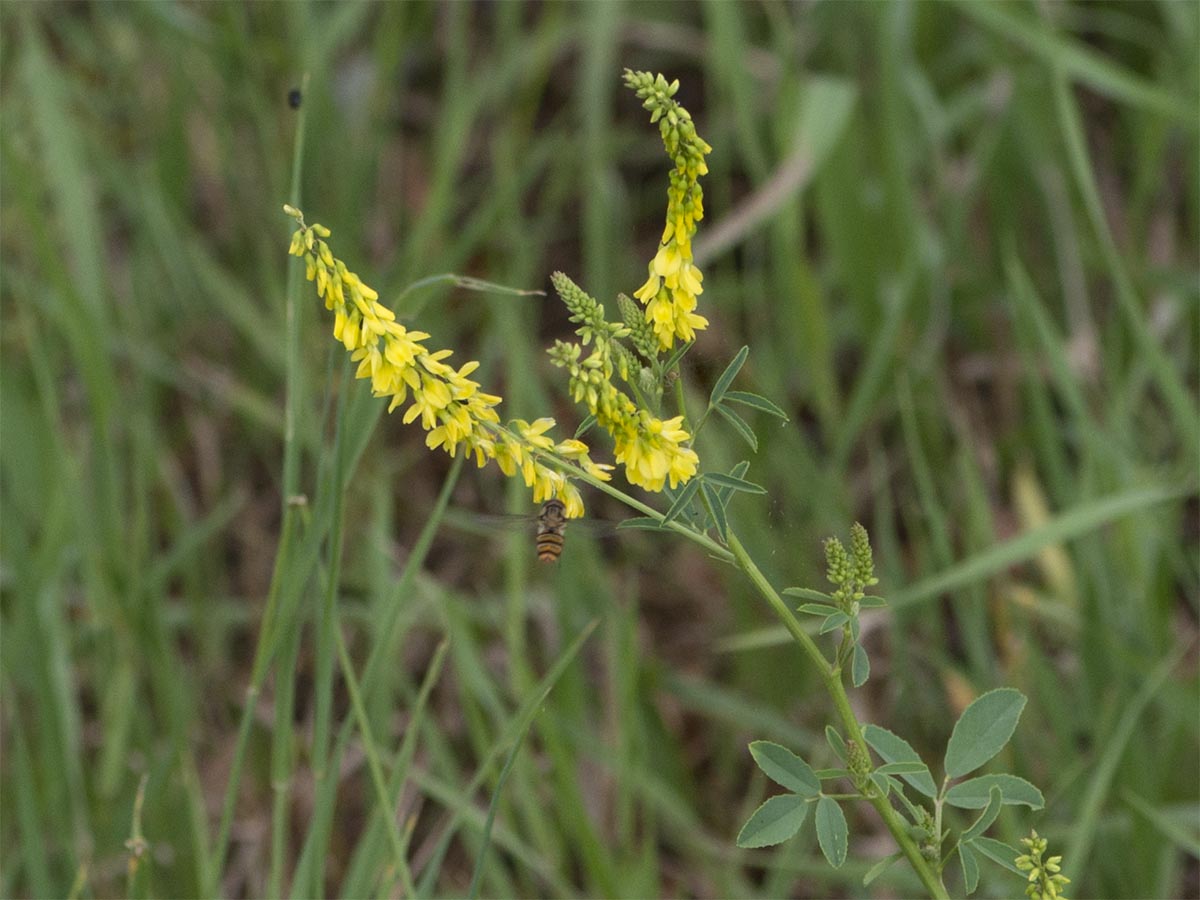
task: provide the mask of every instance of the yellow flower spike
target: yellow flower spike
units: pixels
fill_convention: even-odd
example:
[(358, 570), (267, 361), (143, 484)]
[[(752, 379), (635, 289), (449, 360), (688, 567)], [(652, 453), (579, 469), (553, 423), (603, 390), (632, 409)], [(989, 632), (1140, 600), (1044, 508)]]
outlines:
[[(546, 433), (555, 422), (545, 417), (523, 425), (526, 432), (514, 433), (499, 426), (500, 396), (479, 391), (479, 384), (469, 377), (480, 365), (471, 360), (456, 369), (443, 361), (452, 355), (451, 349), (430, 350), (422, 343), (431, 336), (396, 323), (394, 312), (378, 301), (378, 293), (336, 258), (324, 240), (331, 232), (321, 224), (305, 225), (301, 211), (285, 206), (285, 212), (301, 226), (292, 234), (288, 253), (304, 259), (306, 279), (312, 282), (333, 316), (333, 335), (357, 362), (356, 378), (370, 379), (372, 394), (388, 398), (389, 413), (411, 400), (401, 419), (407, 424), (419, 419), (430, 449), (443, 449), (452, 456), (473, 455), (479, 468), (494, 459), (506, 477), (519, 474), (540, 500), (558, 495), (571, 496), (572, 515), (582, 514), (582, 501), (576, 490), (571, 494), (568, 477), (534, 458), (534, 453), (543, 453), (567, 463), (571, 458), (554, 452), (555, 443)], [(589, 471), (604, 469), (591, 462), (581, 441), (577, 464)]]
[(709, 170), (703, 158), (712, 148), (697, 135), (689, 112), (675, 101), (664, 80), (646, 73), (627, 71), (624, 79), (651, 112), (651, 121), (659, 123), (666, 151), (674, 166), (670, 176), (666, 219), (659, 247), (649, 267), (649, 278), (633, 295), (647, 307), (645, 313), (647, 321), (653, 323), (660, 350), (670, 350), (677, 339), (687, 341), (694, 339), (695, 330), (707, 327), (704, 317), (688, 315), (695, 307), (695, 298), (701, 291), (702, 275), (693, 263), (691, 243), (698, 223), (703, 217), (703, 194), (698, 179)]

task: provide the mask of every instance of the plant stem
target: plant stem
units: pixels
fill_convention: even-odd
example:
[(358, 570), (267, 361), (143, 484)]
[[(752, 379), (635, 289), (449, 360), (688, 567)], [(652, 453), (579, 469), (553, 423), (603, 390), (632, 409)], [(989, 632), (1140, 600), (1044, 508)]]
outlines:
[[(219, 894), (220, 880), (230, 839), (238, 792), (256, 705), (276, 648), (276, 628), (282, 584), (290, 562), (295, 538), (299, 479), (299, 444), (297, 440), (297, 423), (302, 407), (303, 375), (299, 317), (300, 313), (297, 302), (301, 273), (299, 265), (289, 264), (286, 293), (285, 378), (285, 421), (282, 486), (282, 526), (272, 576), (253, 659), (250, 681), (239, 727), (214, 848), (207, 873), (206, 894), (214, 897)], [(299, 207), (300, 175), (303, 163), (306, 109), (302, 106), (298, 113), (293, 153), (291, 186), (289, 197), (291, 205)], [(302, 92), (307, 90), (308, 76), (306, 72), (301, 81)]]
[[(785, 626), (820, 672), (842, 723), (849, 736), (861, 749), (865, 757), (869, 759), (869, 749), (862, 735), (861, 727), (850, 705), (841, 677), (842, 669), (838, 666), (831, 666), (813, 640), (805, 633), (794, 615), (751, 558), (735, 534), (729, 530), (728, 543), (738, 565), (772, 607)], [(899, 847), (931, 896), (940, 900), (948, 900), (948, 893), (906, 831), (904, 823), (886, 798), (878, 795), (866, 798), (876, 809)]]

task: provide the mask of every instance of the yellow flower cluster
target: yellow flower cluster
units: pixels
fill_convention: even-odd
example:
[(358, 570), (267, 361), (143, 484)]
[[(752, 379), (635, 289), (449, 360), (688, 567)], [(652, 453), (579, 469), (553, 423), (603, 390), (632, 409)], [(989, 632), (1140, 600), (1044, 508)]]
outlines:
[(542, 454), (569, 461), (595, 477), (608, 480), (610, 467), (591, 462), (586, 444), (572, 439), (557, 444), (545, 434), (555, 423), (551, 417), (528, 423), (518, 419), (503, 427), (495, 410), (502, 398), (479, 391), (479, 384), (468, 377), (480, 364), (473, 360), (456, 369), (443, 361), (453, 353), (449, 350), (429, 351), (423, 342), (431, 336), (396, 323), (394, 313), (378, 301), (378, 294), (333, 255), (324, 239), (331, 231), (320, 224), (305, 225), (301, 211), (286, 205), (283, 210), (299, 223), (288, 252), (305, 260), (307, 280), (316, 281), (317, 291), (334, 315), (334, 335), (359, 364), (355, 377), (370, 380), (374, 396), (390, 396), (389, 413), (412, 397), (402, 420), (407, 424), (419, 419), (429, 449), (442, 448), (452, 456), (474, 454), (478, 467), (494, 459), (506, 476), (520, 475), (538, 503), (556, 497), (564, 502), (567, 518), (583, 515), (582, 497), (570, 478), (542, 461)]
[(698, 296), (703, 290), (703, 275), (693, 261), (691, 242), (703, 213), (703, 194), (698, 178), (709, 172), (704, 157), (712, 149), (697, 133), (689, 112), (672, 98), (679, 86), (678, 81), (668, 84), (662, 75), (626, 70), (624, 82), (644, 100), (643, 106), (652, 111), (652, 122), (658, 122), (666, 150), (676, 165), (670, 176), (666, 222), (657, 253), (649, 265), (649, 278), (634, 294), (646, 307), (646, 318), (652, 325), (661, 350), (670, 350), (676, 338), (686, 342), (694, 339), (695, 331), (707, 327), (707, 319), (695, 312)]
[(691, 437), (682, 427), (682, 415), (663, 421), (640, 408), (612, 383), (613, 365), (611, 348), (606, 341), (599, 341), (591, 354), (581, 361), (582, 346), (559, 341), (550, 353), (555, 364), (568, 369), (570, 388), (574, 402), (583, 402), (597, 421), (614, 439), (615, 460), (624, 466), (628, 481), (652, 491), (661, 491), (668, 480), (672, 488), (696, 475), (699, 460), (696, 452), (685, 444)]

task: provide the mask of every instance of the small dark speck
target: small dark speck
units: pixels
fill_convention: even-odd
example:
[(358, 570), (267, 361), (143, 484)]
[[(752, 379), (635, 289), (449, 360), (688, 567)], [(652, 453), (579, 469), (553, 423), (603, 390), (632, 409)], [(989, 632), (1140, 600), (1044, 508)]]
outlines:
[(297, 88), (292, 88), (288, 94), (288, 104), (293, 109), (297, 109), (301, 106), (302, 98), (302, 92)]

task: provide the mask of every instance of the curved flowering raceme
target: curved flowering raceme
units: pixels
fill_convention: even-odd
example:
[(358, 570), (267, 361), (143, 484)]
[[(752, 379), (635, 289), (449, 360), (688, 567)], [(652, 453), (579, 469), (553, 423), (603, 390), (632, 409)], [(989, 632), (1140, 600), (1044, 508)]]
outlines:
[(531, 424), (518, 419), (502, 427), (496, 409), (502, 398), (479, 391), (479, 384), (468, 377), (480, 364), (471, 360), (457, 369), (443, 361), (453, 353), (449, 350), (430, 351), (423, 342), (431, 336), (396, 323), (394, 313), (378, 301), (378, 295), (333, 255), (324, 239), (331, 231), (320, 224), (306, 225), (301, 212), (287, 205), (283, 210), (299, 223), (288, 252), (305, 260), (307, 280), (315, 281), (318, 292), (334, 315), (333, 334), (359, 364), (355, 377), (370, 379), (374, 396), (390, 396), (389, 413), (412, 398), (402, 418), (405, 424), (419, 420), (430, 449), (442, 448), (452, 456), (473, 454), (479, 467), (494, 459), (508, 477), (519, 473), (538, 503), (556, 496), (563, 501), (567, 518), (583, 515), (582, 496), (566, 475), (542, 461), (542, 453), (571, 463), (594, 476), (607, 481), (611, 467), (591, 462), (586, 445), (574, 439), (557, 444), (545, 434), (554, 424), (553, 418), (541, 418)]
[(704, 157), (712, 149), (697, 133), (689, 112), (672, 98), (679, 86), (678, 80), (669, 84), (662, 75), (625, 70), (625, 82), (652, 112), (651, 122), (658, 122), (667, 153), (676, 165), (670, 176), (666, 222), (658, 252), (649, 265), (649, 278), (634, 294), (646, 306), (645, 317), (652, 325), (661, 350), (670, 350), (676, 338), (686, 342), (694, 339), (695, 331), (707, 327), (707, 320), (695, 312), (698, 296), (703, 290), (703, 275), (693, 261), (691, 242), (703, 213), (703, 194), (698, 178), (708, 172)]

